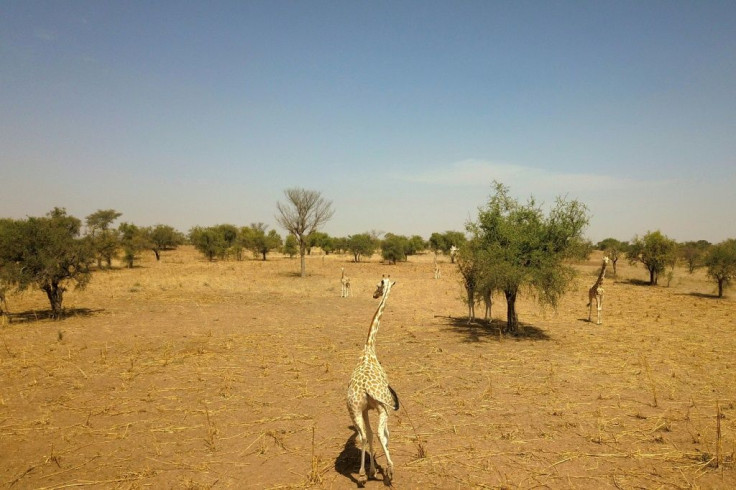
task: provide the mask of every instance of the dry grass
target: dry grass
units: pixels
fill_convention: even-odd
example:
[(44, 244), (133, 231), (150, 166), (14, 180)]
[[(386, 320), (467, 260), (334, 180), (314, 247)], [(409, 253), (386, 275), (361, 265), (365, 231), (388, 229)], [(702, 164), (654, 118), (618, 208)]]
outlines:
[[(355, 265), (347, 256), (309, 257), (307, 279), (297, 277), (298, 261), (280, 257), (262, 261), (208, 263), (187, 247), (156, 262), (146, 256), (141, 268), (98, 272), (87, 291), (66, 293), (65, 305), (72, 315), (60, 323), (44, 319), (48, 306), (40, 292), (8, 297), (13, 319), (0, 327), (0, 485), (6, 488), (339, 488), (354, 488), (360, 456), (345, 405), (346, 384), (358, 358), (376, 303), (370, 296), (382, 273), (397, 280), (378, 338), (378, 354), (404, 406), (389, 419), (396, 488), (735, 488), (736, 415), (734, 299), (714, 299), (714, 288), (700, 272), (692, 276), (678, 269), (669, 287), (644, 287), (645, 271), (619, 263), (618, 279), (607, 278), (602, 326), (587, 322), (587, 289), (594, 283), (600, 256), (578, 265), (581, 280), (556, 311), (544, 310), (523, 297), (517, 307), (524, 326), (521, 337), (500, 334), (504, 300), (497, 298), (492, 325), (466, 323), (457, 271), (441, 261), (442, 279), (435, 280), (431, 254), (391, 267), (374, 261)], [(340, 266), (351, 278), (354, 297), (340, 299)], [(379, 480), (367, 486), (384, 487)]]

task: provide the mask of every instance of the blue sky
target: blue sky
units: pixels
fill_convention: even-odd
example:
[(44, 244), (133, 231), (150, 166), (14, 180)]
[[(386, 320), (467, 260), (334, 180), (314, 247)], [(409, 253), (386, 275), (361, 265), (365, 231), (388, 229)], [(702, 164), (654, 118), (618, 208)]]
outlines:
[(736, 235), (736, 3), (729, 1), (415, 1), (368, 2), (334, 1), (137, 2), (8, 0), (0, 4), (0, 217), (40, 216), (59, 205), (81, 219), (100, 208), (122, 211), (122, 220), (143, 226), (166, 223), (186, 232), (194, 225), (266, 223), (280, 232), (273, 215), (286, 187), (320, 190), (337, 211), (323, 231), (339, 237), (371, 230), (428, 237), (434, 231), (461, 230), (488, 198), (494, 178), (505, 183), (515, 197), (552, 203), (557, 195), (585, 202), (592, 216), (586, 233), (594, 242), (610, 236), (624, 240), (658, 229), (674, 239), (719, 241)]

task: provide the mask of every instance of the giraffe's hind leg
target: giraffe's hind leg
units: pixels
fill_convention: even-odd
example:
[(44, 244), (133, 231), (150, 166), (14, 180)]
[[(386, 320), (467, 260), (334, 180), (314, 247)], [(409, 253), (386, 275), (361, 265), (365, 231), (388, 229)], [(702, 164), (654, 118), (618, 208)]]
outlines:
[[(366, 443), (369, 436), (366, 428), (366, 424), (364, 420), (361, 412), (349, 408), (350, 413), (353, 424), (357, 432), (361, 447), (360, 466), (358, 477), (358, 484), (361, 488), (364, 486), (367, 480), (365, 468), (365, 463)], [(373, 461), (371, 457), (371, 465)]]
[(378, 408), (379, 413), (378, 432), (378, 436), (387, 460), (387, 467), (384, 474), (386, 480), (390, 483), (393, 478), (393, 463), (390, 456), (389, 449), (388, 411), (382, 404)]

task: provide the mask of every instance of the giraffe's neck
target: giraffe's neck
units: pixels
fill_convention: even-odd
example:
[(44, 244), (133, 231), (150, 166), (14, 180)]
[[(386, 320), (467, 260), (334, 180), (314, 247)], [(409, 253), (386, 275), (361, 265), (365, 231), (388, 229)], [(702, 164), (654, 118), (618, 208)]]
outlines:
[(596, 287), (598, 287), (602, 285), (604, 280), (607, 263), (604, 262), (604, 263), (602, 267), (596, 283)]
[(384, 288), (386, 288), (378, 306), (376, 313), (375, 313), (369, 330), (367, 339), (366, 343), (366, 347), (372, 350), (375, 350), (375, 342), (378, 330), (379, 330), (381, 316), (382, 316), (390, 291), (390, 283)]

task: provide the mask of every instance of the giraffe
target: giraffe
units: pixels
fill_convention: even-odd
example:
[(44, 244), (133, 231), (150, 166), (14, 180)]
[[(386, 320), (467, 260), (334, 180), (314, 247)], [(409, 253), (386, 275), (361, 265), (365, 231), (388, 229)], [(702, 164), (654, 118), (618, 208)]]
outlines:
[(349, 297), (351, 293), (351, 287), (350, 278), (345, 275), (345, 271), (343, 266), (341, 269), (342, 273), (341, 280), (341, 297)]
[(593, 300), (595, 300), (597, 308), (597, 324), (601, 325), (601, 317), (603, 297), (604, 292), (603, 285), (606, 268), (609, 260), (607, 256), (603, 258), (601, 270), (598, 276), (596, 283), (589, 289), (589, 302), (587, 306), (589, 307), (589, 316), (588, 321), (591, 322)]
[(434, 257), (434, 279), (440, 279), (441, 277), (441, 273), (437, 260), (437, 255), (435, 252)]
[[(387, 460), (387, 470), (383, 473), (389, 484), (393, 477), (393, 463), (390, 457), (388, 446), (389, 442), (388, 415), (388, 409), (398, 410), (399, 402), (397, 394), (389, 385), (387, 376), (376, 356), (375, 347), (375, 342), (381, 319), (390, 291), (395, 282), (384, 276), (378, 285), (373, 297), (381, 299), (370, 326), (364, 350), (360, 360), (353, 373), (348, 387), (347, 398), (347, 404), (348, 410), (359, 437), (361, 446), (361, 460), (358, 483), (361, 487), (365, 485), (367, 478), (374, 478), (376, 473), (375, 454), (373, 447), (373, 433), (370, 426), (368, 415), (369, 410), (376, 410), (378, 414), (378, 437)], [(365, 464), (366, 442), (369, 447), (370, 468), (366, 478)]]

